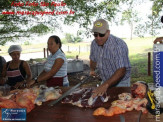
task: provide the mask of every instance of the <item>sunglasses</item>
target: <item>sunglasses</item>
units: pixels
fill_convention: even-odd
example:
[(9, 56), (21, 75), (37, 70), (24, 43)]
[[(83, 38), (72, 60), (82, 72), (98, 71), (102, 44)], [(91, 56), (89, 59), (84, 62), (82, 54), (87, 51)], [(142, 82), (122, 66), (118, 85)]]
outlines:
[(99, 37), (104, 37), (106, 33), (105, 34), (97, 33), (92, 34), (95, 36), (93, 37), (98, 37), (99, 34)]

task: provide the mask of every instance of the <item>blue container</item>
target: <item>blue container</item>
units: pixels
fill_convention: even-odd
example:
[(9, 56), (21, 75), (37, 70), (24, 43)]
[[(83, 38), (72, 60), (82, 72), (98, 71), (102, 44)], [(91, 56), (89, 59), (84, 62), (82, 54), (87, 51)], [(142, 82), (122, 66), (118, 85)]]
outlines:
[(154, 44), (153, 51), (153, 79), (156, 87), (162, 86), (163, 88), (163, 44)]

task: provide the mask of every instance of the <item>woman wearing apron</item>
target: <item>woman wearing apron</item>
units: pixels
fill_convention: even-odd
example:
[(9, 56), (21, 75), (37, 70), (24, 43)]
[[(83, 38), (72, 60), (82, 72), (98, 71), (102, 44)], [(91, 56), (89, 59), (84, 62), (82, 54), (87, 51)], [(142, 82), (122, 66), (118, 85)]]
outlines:
[(62, 43), (61, 45), (61, 41), (59, 37), (54, 35), (54, 36), (49, 37), (47, 44), (48, 44), (48, 50), (49, 50), (51, 54), (48, 57), (46, 63), (45, 63), (43, 72), (36, 78), (28, 83), (26, 84), (29, 86), (33, 85), (34, 83), (43, 82), (41, 81), (46, 81), (46, 85), (49, 87), (58, 86), (69, 86), (69, 83), (67, 75), (67, 60), (64, 53), (61, 49)]
[(27, 62), (22, 60), (20, 60), (20, 56), (22, 49), (19, 45), (11, 45), (9, 49), (8, 50), (9, 55), (11, 56), (12, 60), (8, 62), (4, 65), (2, 74), (3, 78), (3, 84), (5, 83), (9, 85), (14, 88), (19, 88), (23, 86), (25, 82), (26, 83), (29, 82), (31, 80), (32, 76), (30, 68)]

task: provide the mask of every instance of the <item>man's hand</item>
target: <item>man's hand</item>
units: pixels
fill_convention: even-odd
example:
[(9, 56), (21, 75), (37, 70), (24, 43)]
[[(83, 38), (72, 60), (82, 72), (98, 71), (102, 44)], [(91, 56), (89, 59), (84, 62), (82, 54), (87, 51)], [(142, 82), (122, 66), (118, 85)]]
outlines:
[(106, 93), (109, 86), (107, 83), (103, 83), (102, 85), (98, 87), (94, 90), (93, 91), (93, 98), (95, 98), (97, 96), (101, 96)]
[(90, 76), (94, 77), (98, 76), (97, 75), (95, 71), (90, 71)]
[(162, 39), (163, 41), (163, 37), (159, 37), (154, 40), (154, 44), (156, 44), (158, 42), (163, 43)]

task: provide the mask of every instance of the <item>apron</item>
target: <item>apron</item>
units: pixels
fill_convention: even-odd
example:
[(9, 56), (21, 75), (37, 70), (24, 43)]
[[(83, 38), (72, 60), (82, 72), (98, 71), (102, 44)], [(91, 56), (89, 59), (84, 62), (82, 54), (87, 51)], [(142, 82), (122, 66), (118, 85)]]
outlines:
[(68, 76), (67, 75), (63, 77), (53, 77), (49, 79), (48, 78), (46, 85), (47, 83), (47, 87), (52, 87), (59, 86), (63, 86), (64, 78)]

